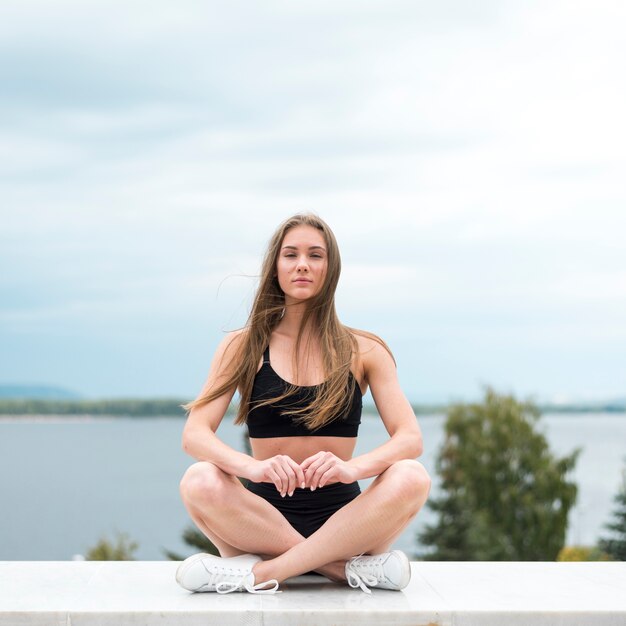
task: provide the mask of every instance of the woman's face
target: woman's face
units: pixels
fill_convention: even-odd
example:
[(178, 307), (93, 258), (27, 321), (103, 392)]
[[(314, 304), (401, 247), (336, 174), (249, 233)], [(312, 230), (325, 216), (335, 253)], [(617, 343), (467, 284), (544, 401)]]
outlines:
[(302, 225), (291, 228), (284, 236), (279, 253), (276, 267), (278, 282), (285, 295), (286, 303), (290, 300), (306, 300), (319, 293), (323, 285), (327, 270), (327, 247), (322, 233), (316, 228), (306, 225)]

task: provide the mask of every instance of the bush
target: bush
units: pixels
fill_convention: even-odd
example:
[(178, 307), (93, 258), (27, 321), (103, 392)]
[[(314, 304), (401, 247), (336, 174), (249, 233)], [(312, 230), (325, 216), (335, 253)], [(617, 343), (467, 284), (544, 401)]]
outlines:
[(607, 537), (600, 539), (599, 546), (602, 550), (612, 556), (614, 560), (622, 561), (626, 561), (626, 470), (622, 471), (622, 484), (614, 498), (615, 508), (612, 515), (613, 521), (605, 525), (605, 528), (611, 531), (612, 536)]
[(541, 413), (532, 402), (519, 402), (513, 396), (500, 395), (487, 386), (483, 403), (454, 405), (449, 408), (445, 425), (445, 439), (438, 455), (436, 468), (441, 477), (442, 496), (428, 501), (428, 506), (438, 514), (438, 523), (426, 527), (419, 537), (422, 544), (435, 549), (423, 557), (428, 560), (555, 560), (564, 544), (569, 510), (576, 501), (577, 486), (566, 480), (566, 474), (573, 469), (580, 449), (563, 458), (557, 458), (550, 451), (545, 436), (535, 430)]
[(559, 553), (556, 560), (562, 562), (604, 561), (608, 561), (612, 560), (610, 556), (598, 548), (597, 547), (581, 546), (565, 546)]
[(91, 548), (87, 552), (85, 559), (89, 561), (128, 561), (135, 560), (133, 554), (138, 549), (139, 543), (130, 540), (126, 533), (122, 533), (118, 532), (115, 543), (111, 542), (104, 536)]

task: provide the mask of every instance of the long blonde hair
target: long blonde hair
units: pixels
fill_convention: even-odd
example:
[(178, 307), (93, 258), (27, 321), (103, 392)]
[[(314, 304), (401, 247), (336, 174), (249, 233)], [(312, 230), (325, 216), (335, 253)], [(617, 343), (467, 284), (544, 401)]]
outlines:
[[(231, 341), (224, 355), (230, 353), (227, 368), (230, 373), (222, 383), (209, 390), (207, 394), (183, 406), (187, 410), (204, 405), (228, 391), (239, 389), (240, 399), (235, 424), (244, 424), (251, 407), (251, 394), (260, 359), (285, 310), (285, 297), (276, 277), (277, 262), (283, 240), (288, 230), (301, 225), (312, 226), (320, 231), (326, 243), (327, 255), (327, 268), (325, 280), (319, 292), (306, 302), (306, 307), (298, 333), (293, 354), (294, 371), (298, 381), (296, 356), (299, 352), (304, 330), (310, 323), (319, 335), (325, 379), (307, 406), (282, 411), (293, 416), (310, 430), (316, 430), (339, 416), (349, 408), (357, 381), (349, 376), (354, 355), (359, 353), (355, 334), (369, 337), (377, 341), (391, 353), (384, 341), (375, 335), (347, 327), (339, 321), (335, 308), (335, 293), (341, 270), (340, 252), (335, 237), (328, 225), (317, 215), (308, 213), (294, 215), (283, 222), (272, 236), (262, 264), (260, 282), (247, 323), (237, 341)], [(282, 395), (254, 403), (256, 407), (273, 404), (295, 394), (298, 388), (289, 383)]]

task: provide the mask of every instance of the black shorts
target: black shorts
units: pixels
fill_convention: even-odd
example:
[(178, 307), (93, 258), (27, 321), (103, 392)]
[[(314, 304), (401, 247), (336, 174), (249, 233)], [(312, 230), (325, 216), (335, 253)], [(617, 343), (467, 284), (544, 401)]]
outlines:
[(247, 486), (249, 490), (267, 501), (280, 511), (290, 524), (302, 535), (306, 538), (319, 529), (331, 515), (358, 496), (361, 492), (358, 482), (348, 484), (340, 483), (334, 483), (315, 490), (296, 488), (292, 496), (282, 497), (273, 483), (255, 483), (250, 481)]

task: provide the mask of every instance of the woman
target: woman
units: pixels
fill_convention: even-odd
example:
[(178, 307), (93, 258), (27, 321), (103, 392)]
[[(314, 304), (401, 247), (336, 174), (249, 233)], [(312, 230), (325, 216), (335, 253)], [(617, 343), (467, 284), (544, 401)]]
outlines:
[[(379, 337), (341, 325), (335, 312), (334, 297), (340, 273), (340, 255), (333, 232), (318, 216), (298, 214), (282, 223), (272, 238), (263, 263), (260, 283), (247, 326), (226, 336), (216, 351), (207, 380), (198, 398), (184, 407), (190, 411), (183, 433), (183, 450), (198, 460), (183, 476), (180, 495), (195, 525), (218, 547), (221, 557), (202, 554), (191, 556), (178, 567), (177, 582), (190, 591), (273, 593), (286, 578), (311, 571), (369, 592), (369, 586), (400, 590), (410, 582), (409, 559), (401, 552), (388, 550), (426, 501), (431, 481), (424, 467), (414, 459), (422, 453), (422, 434), (410, 405), (399, 386), (393, 354)], [(367, 454), (353, 457), (361, 412), (362, 396), (369, 387), (390, 439)], [(236, 423), (248, 423), (252, 457), (236, 451), (219, 440), (215, 433), (236, 390), (241, 394)], [(361, 494), (357, 480), (377, 477)], [(247, 489), (237, 478), (249, 480)]]

